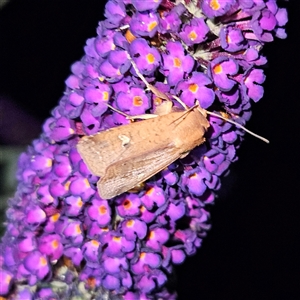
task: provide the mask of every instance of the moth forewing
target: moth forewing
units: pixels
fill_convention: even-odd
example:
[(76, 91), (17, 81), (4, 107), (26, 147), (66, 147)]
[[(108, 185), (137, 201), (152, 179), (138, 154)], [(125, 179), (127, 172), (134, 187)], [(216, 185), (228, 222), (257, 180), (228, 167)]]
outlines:
[(122, 135), (118, 134), (119, 130), (114, 130), (110, 130), (104, 131), (92, 136), (85, 136), (81, 138), (77, 145), (77, 149), (83, 160), (87, 166), (90, 171), (95, 175), (99, 176), (103, 176), (106, 168), (116, 160), (116, 157), (119, 157), (124, 150), (124, 146), (122, 148), (122, 144), (124, 145), (124, 138)]
[(203, 113), (196, 108), (186, 111), (178, 111), (153, 118), (113, 128), (99, 133), (93, 136), (83, 137), (79, 142), (77, 147), (80, 154), (90, 171), (94, 174), (101, 177), (98, 183), (98, 191), (102, 198), (106, 199), (111, 198), (129, 190), (139, 184), (148, 179), (162, 170), (177, 159), (184, 156), (191, 150), (205, 141), (204, 135), (209, 125), (209, 123)]
[(176, 142), (175, 144), (181, 153), (180, 156), (184, 153), (188, 152), (205, 141), (204, 135), (207, 130), (209, 126), (209, 123), (205, 116), (196, 108), (187, 112), (176, 113), (181, 116), (177, 119), (175, 121), (170, 128), (172, 131), (168, 134), (171, 134), (173, 138)]
[(104, 199), (109, 199), (128, 191), (139, 185), (159, 172), (164, 169), (178, 158), (178, 154), (174, 145), (169, 145), (169, 147), (165, 147), (153, 149), (146, 153), (141, 153), (141, 155), (119, 161), (111, 165), (107, 168), (104, 176), (99, 180), (97, 184), (99, 195)]

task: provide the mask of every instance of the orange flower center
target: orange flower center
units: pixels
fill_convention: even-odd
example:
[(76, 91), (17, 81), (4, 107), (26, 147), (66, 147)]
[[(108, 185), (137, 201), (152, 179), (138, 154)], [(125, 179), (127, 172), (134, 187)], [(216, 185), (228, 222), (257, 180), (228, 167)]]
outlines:
[(197, 37), (197, 35), (195, 31), (191, 31), (188, 36), (190, 40), (194, 41)]
[(146, 60), (147, 60), (149, 64), (153, 64), (155, 62), (155, 58), (153, 54), (150, 53), (146, 55)]
[(176, 57), (177, 58), (174, 58), (173, 62), (175, 67), (180, 68), (182, 64), (180, 59)]
[(136, 96), (133, 98), (133, 102), (134, 106), (141, 106), (143, 103), (143, 101), (141, 97), (140, 96)]
[(222, 66), (220, 64), (216, 64), (218, 65), (214, 66), (213, 70), (215, 74), (219, 74), (222, 73)]
[(212, 0), (210, 3), (210, 7), (214, 10), (216, 10), (220, 9), (220, 4), (218, 0)]
[(192, 84), (189, 86), (189, 90), (193, 93), (196, 93), (198, 89), (198, 85), (196, 84)]

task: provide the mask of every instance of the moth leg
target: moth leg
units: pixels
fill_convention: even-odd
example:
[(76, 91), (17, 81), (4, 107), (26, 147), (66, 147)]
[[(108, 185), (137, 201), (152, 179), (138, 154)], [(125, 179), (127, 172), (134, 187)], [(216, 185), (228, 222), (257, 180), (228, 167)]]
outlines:
[(108, 104), (107, 105), (108, 107), (114, 111), (126, 117), (126, 119), (130, 120), (141, 119), (149, 119), (154, 118), (158, 116), (157, 114), (145, 114), (132, 116), (125, 113), (119, 110)]
[(140, 183), (139, 183), (134, 187), (131, 189), (127, 191), (130, 193), (138, 193), (144, 189), (145, 185), (145, 184), (146, 183), (142, 182)]
[(226, 117), (223, 117), (223, 116), (216, 113), (214, 113), (203, 109), (199, 111), (203, 114), (202, 110), (203, 112), (204, 110), (206, 114), (214, 116), (232, 124), (239, 128), (243, 129), (246, 132), (263, 141), (267, 143), (270, 143), (269, 140), (249, 130), (245, 127), (238, 123)]
[(154, 112), (156, 112), (154, 113), (160, 116), (165, 115), (166, 115), (172, 112), (173, 104), (171, 101), (165, 101), (155, 108)]
[(182, 105), (185, 110), (188, 110), (189, 109), (187, 105), (178, 97), (174, 95), (171, 96), (176, 100), (176, 101)]
[(187, 152), (181, 154), (179, 158), (182, 159), (187, 156), (190, 152), (191, 151), (187, 151)]
[[(157, 107), (156, 107), (155, 111), (158, 115), (162, 115), (170, 113), (172, 110), (173, 103), (167, 95), (159, 90), (154, 86), (150, 84), (139, 70), (136, 64), (129, 54), (128, 52), (127, 54), (129, 59), (135, 71), (138, 76), (144, 83), (149, 90), (156, 96), (161, 99), (166, 100), (165, 105), (161, 105)], [(178, 97), (174, 95), (171, 96), (178, 101), (183, 107), (185, 110), (189, 110), (186, 104)]]
[(142, 74), (139, 70), (136, 64), (129, 54), (128, 52), (127, 54), (129, 59), (135, 71), (138, 76), (144, 83), (149, 90), (151, 90), (152, 93), (159, 98), (169, 101), (170, 101), (170, 98), (164, 93), (160, 91), (154, 86), (149, 83)]

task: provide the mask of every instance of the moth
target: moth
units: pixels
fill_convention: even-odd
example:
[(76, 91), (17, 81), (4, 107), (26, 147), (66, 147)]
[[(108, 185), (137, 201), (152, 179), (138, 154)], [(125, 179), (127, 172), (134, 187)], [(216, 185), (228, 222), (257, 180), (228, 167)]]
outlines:
[(103, 131), (91, 136), (85, 136), (81, 138), (77, 145), (78, 151), (90, 171), (95, 175), (100, 176), (97, 186), (99, 194), (103, 199), (109, 199), (121, 194), (137, 186), (156, 174), (178, 159), (186, 156), (191, 150), (205, 141), (204, 135), (209, 126), (205, 111), (200, 108), (198, 104), (192, 108), (184, 111), (179, 111), (160, 109), (161, 115), (155, 115), (144, 120), (116, 127)]
[(207, 114), (215, 116), (234, 124), (249, 133), (263, 140), (268, 143), (268, 141), (262, 137), (251, 132), (241, 125), (229, 119), (208, 111), (202, 109), (198, 103), (191, 108), (187, 108), (183, 102), (176, 95), (171, 96), (178, 101), (186, 110), (181, 111), (177, 111), (172, 108), (172, 102), (168, 96), (149, 83), (140, 72), (135, 63), (128, 53), (128, 57), (136, 73), (150, 91), (159, 98), (166, 101), (161, 105), (156, 108), (154, 115), (145, 115), (132, 117), (126, 116), (131, 119), (145, 119), (141, 121), (113, 128), (103, 131), (91, 136), (85, 136), (81, 138), (77, 145), (78, 152), (89, 169), (93, 174), (100, 177), (97, 186), (99, 194), (103, 199), (109, 199), (128, 191), (140, 185), (148, 179), (164, 169), (179, 158), (183, 158), (193, 149), (201, 144), (205, 141), (205, 134), (210, 125), (207, 119)]

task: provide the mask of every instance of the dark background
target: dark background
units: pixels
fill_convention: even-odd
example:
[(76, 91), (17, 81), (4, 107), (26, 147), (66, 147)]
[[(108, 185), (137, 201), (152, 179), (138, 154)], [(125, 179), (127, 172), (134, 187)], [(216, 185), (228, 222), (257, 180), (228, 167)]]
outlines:
[[(177, 268), (179, 300), (189, 299), (300, 299), (299, 200), (299, 146), (300, 112), (299, 97), (300, 80), (299, 69), (300, 39), (299, 26), (300, 12), (298, 0), (286, 3), (289, 10), (288, 36), (287, 40), (278, 40), (265, 47), (264, 54), (268, 57), (269, 63), (265, 72), (267, 79), (264, 85), (266, 95), (254, 108), (253, 116), (247, 127), (272, 141), (268, 145), (248, 135), (238, 153), (240, 160), (231, 166), (231, 174), (223, 182), (219, 197), (211, 211), (212, 228), (197, 254)], [(95, 36), (95, 29), (102, 16), (104, 1), (80, 0), (13, 0), (0, 10), (0, 117), (2, 121), (0, 129), (0, 145), (18, 145), (27, 144), (40, 133), (42, 121), (49, 116), (49, 111), (56, 106), (64, 88), (64, 81), (70, 73), (70, 65), (83, 55), (83, 47), (87, 38)], [(11, 134), (7, 134), (7, 123), (11, 125)]]

